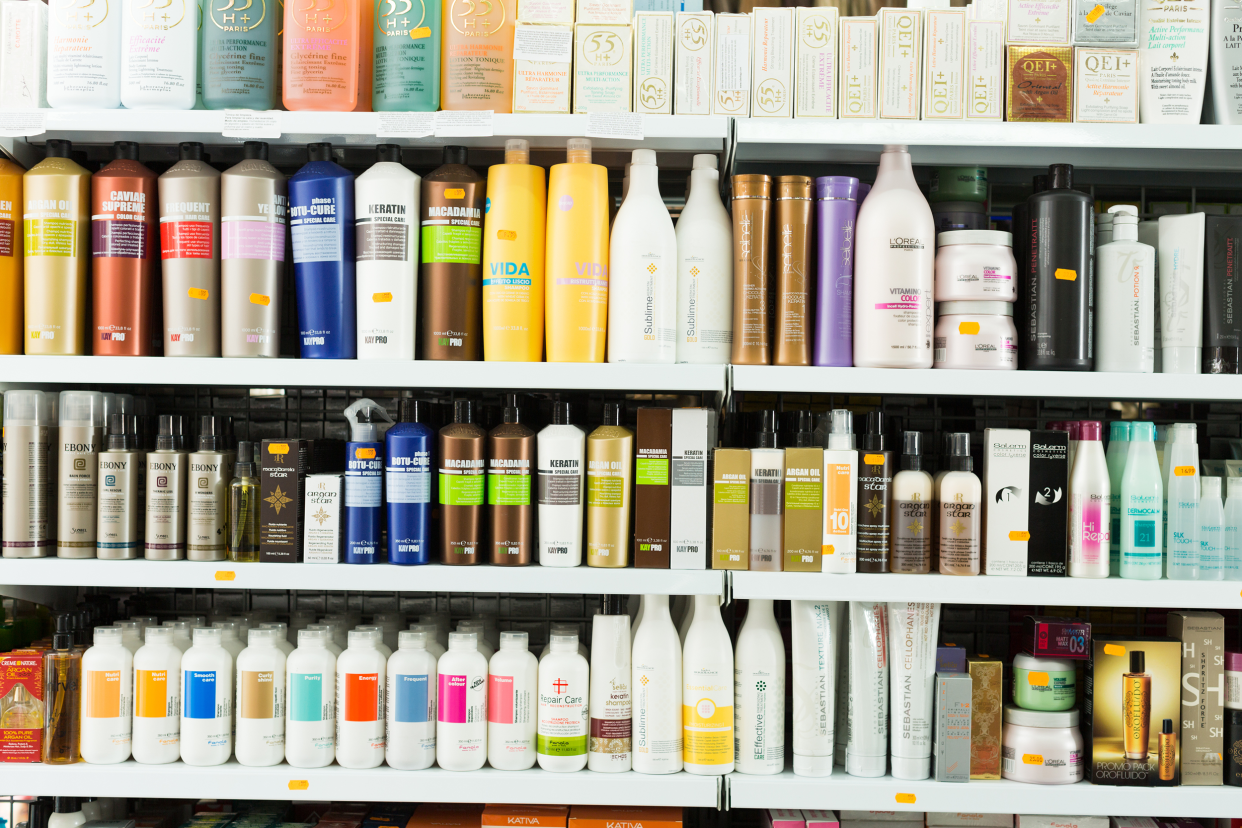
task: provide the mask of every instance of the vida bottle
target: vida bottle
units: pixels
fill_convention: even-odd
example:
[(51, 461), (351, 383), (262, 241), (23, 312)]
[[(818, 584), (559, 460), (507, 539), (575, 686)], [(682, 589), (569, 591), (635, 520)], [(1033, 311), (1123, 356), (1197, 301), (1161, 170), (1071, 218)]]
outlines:
[(891, 514), (890, 537), (891, 551), (890, 570), (896, 573), (918, 573), (925, 574), (930, 572), (932, 538), (929, 525), (934, 501), (933, 479), (929, 473), (923, 470), (923, 460), (921, 448), (921, 433), (917, 431), (905, 431), (903, 435), (903, 448), (900, 460), (900, 471), (892, 477), (890, 506)]
[(408, 9), (403, 0), (375, 0), (374, 17), (374, 51), (372, 109), (377, 112), (392, 111), (437, 111), (440, 107), (441, 40), (442, 36), (441, 3), (436, 0), (411, 0)]
[(180, 756), (181, 668), (182, 652), (173, 642), (173, 628), (149, 627), (145, 632), (145, 644), (133, 655), (135, 703), (132, 736), (132, 753), (135, 761), (142, 764), (165, 764), (177, 761)]
[(609, 286), (609, 199), (606, 167), (592, 163), (590, 139), (570, 138), (567, 144), (567, 163), (552, 166), (549, 173), (546, 230), (546, 294), (545, 307), (546, 359), (550, 362), (604, 362)]
[(683, 687), (681, 642), (669, 611), (668, 595), (643, 595), (643, 614), (634, 634), (631, 647), (632, 739), (632, 767), (638, 773), (657, 774), (675, 773), (682, 769), (682, 693)]
[(1109, 537), (1111, 517), (1111, 487), (1107, 462), (1101, 441), (1101, 424), (1097, 421), (1083, 421), (1079, 427), (1079, 441), (1075, 454), (1075, 460), (1069, 479), (1069, 576), (1074, 577), (1105, 578), (1109, 576)]
[(75, 3), (54, 5), (48, 9), (46, 94), (48, 105), (53, 108), (115, 109), (121, 105), (121, 48), (122, 11), (120, 3), (91, 1), (81, 5)]
[(24, 260), (21, 241), (22, 229), (23, 190), (24, 168), (8, 159), (0, 159), (0, 227), (5, 228), (0, 234), (0, 354), (13, 355), (22, 354), (24, 346), (23, 313), (24, 292), (23, 271)]
[(489, 765), (500, 770), (526, 770), (536, 763), (536, 736), (539, 699), (538, 676), (539, 662), (529, 650), (527, 632), (500, 632), (500, 646), (489, 662), (488, 693), (487, 753)]
[(443, 0), (443, 48), (440, 104), (443, 110), (491, 110), (496, 113), (512, 113), (513, 62), (512, 48), (517, 10), (516, 0), (490, 0), (490, 5), (460, 0)]
[(623, 568), (627, 566), (630, 541), (630, 503), (632, 492), (634, 433), (620, 424), (621, 406), (617, 403), (604, 403), (603, 423), (586, 437), (587, 482), (587, 565), (596, 567)]
[(93, 635), (93, 646), (83, 654), (81, 662), (82, 685), (81, 702), (81, 741), (80, 748), (82, 761), (93, 764), (114, 764), (126, 761), (130, 757), (133, 708), (133, 655), (122, 643), (123, 631), (118, 627), (95, 627)]
[(383, 408), (368, 398), (353, 403), (344, 410), (344, 417), (351, 426), (351, 437), (346, 446), (346, 458), (344, 506), (344, 562), (352, 564), (369, 564), (379, 561), (383, 512), (382, 486), (384, 474), (384, 444), (379, 441), (379, 428), (382, 423), (391, 423), (391, 419)]
[(71, 159), (72, 145), (68, 140), (48, 139), (45, 144), (46, 157), (27, 172), (23, 181), (23, 237), (25, 293), (24, 309), (26, 353), (32, 355), (82, 355), (87, 353), (86, 318), (88, 265), (91, 260), (91, 174)]
[(431, 462), (431, 449), (435, 435), (431, 428), (421, 422), (424, 407), (419, 401), (403, 398), (398, 401), (398, 422), (386, 431), (383, 454), (385, 461), (385, 492), (387, 520), (388, 562), (395, 564), (425, 564), (430, 562)]
[(454, 771), (479, 770), (487, 759), (487, 660), (478, 650), (475, 633), (449, 633), (449, 647), (438, 663), (438, 703), (436, 741), (436, 762), (442, 769)]
[(238, 762), (245, 766), (264, 767), (278, 764), (285, 758), (284, 727), (285, 722), (284, 699), (286, 660), (285, 653), (275, 644), (281, 633), (277, 630), (251, 628), (248, 632), (248, 646), (237, 656), (236, 727), (235, 755)]
[(676, 224), (677, 262), (677, 306), (674, 320), (676, 363), (724, 364), (728, 362), (731, 350), (733, 297), (731, 256), (732, 234), (731, 220), (721, 201), (716, 155), (694, 155), (687, 200)]
[(294, 2), (284, 4), (284, 22), (280, 36), (283, 40), (282, 79), (282, 99), (286, 109), (294, 111), (352, 112), (359, 103), (362, 50), (362, 11), (359, 0), (342, 0), (325, 7), (315, 3), (308, 6)]
[(981, 483), (973, 471), (973, 461), (970, 455), (970, 434), (955, 432), (952, 436), (952, 453), (949, 459), (950, 471), (940, 481), (937, 491), (937, 499), (940, 510), (939, 567), (941, 575), (979, 575), (981, 566)]
[(530, 163), (528, 142), (524, 139), (509, 139), (506, 143), (504, 164), (492, 166), (488, 169), (486, 223), (482, 248), (483, 283), (482, 287), (483, 351), (485, 360), (535, 362), (542, 361), (543, 346), (546, 195), (543, 168)]
[(736, 719), (735, 756), (736, 770), (742, 773), (768, 775), (780, 774), (784, 767), (784, 727), (775, 727), (775, 723), (785, 721), (785, 649), (780, 630), (773, 615), (772, 600), (750, 599), (744, 623), (738, 635), (735, 659), (735, 715)]
[(777, 447), (776, 414), (775, 410), (765, 410), (760, 413), (761, 422), (754, 449), (750, 450), (750, 486), (749, 569), (755, 571), (781, 571), (783, 544), (783, 506), (785, 451)]
[(859, 182), (856, 178), (841, 176), (827, 176), (816, 178), (817, 198), (818, 262), (814, 364), (818, 366), (849, 367), (853, 365), (853, 283), (855, 223), (857, 215)]
[(438, 679), (436, 657), (428, 648), (429, 633), (421, 631), (402, 630), (399, 634), (399, 648), (392, 654), (386, 666), (386, 737), (385, 758), (390, 767), (403, 770), (419, 770), (431, 767), (435, 760), (435, 725)]
[(691, 623), (685, 637), (683, 652), (683, 718), (684, 770), (696, 775), (723, 775), (734, 771), (734, 663), (732, 642), (719, 613), (719, 597), (715, 595), (696, 595)]
[(1096, 262), (1098, 266), (1096, 300), (1101, 310), (1097, 321), (1095, 370), (1109, 372), (1152, 373), (1154, 369), (1155, 267), (1155, 249), (1137, 241), (1138, 209), (1130, 205), (1115, 205), (1108, 210), (1113, 216), (1113, 240), (1096, 248)]
[(224, 764), (232, 754), (233, 706), (233, 657), (222, 647), (222, 629), (200, 627), (193, 630), (193, 646), (182, 655), (183, 702), (180, 755), (185, 764), (193, 766), (212, 766)]
[[(360, 359), (414, 359), (418, 281), (417, 277), (418, 243), (415, 225), (419, 213), (420, 177), (402, 166), (400, 145), (382, 144), (376, 147), (377, 162), (355, 180), (358, 332), (357, 352)], [(382, 6), (389, 0), (379, 0)]]
[(580, 566), (582, 561), (583, 499), (584, 489), (585, 437), (583, 430), (569, 423), (570, 415), (569, 403), (556, 400), (553, 404), (552, 423), (540, 431), (536, 438), (538, 470), (538, 515), (539, 561), (541, 566)]
[(420, 214), (421, 226), (421, 275), (422, 309), (421, 341), (423, 358), (442, 360), (479, 360), (481, 353), (481, 244), (484, 198), (484, 179), (466, 165), (467, 149), (460, 146), (446, 146), (444, 152), (444, 164), (423, 178)]
[(765, 175), (733, 175), (733, 286), (734, 290), (731, 363), (741, 365), (766, 365), (771, 363), (768, 302), (771, 178)]
[(143, 542), (141, 537), (143, 516), (139, 491), (140, 472), (138, 466), (144, 460), (136, 447), (136, 436), (129, 427), (130, 416), (123, 414), (113, 414), (108, 436), (107, 449), (99, 455), (99, 481), (97, 537), (97, 557), (101, 559), (121, 560), (141, 558)]
[(855, 251), (853, 362), (858, 367), (929, 368), (932, 364), (934, 241), (935, 227), (928, 204), (914, 180), (910, 155), (905, 146), (887, 145), (882, 153), (876, 182), (858, 212)]
[(775, 340), (773, 352), (773, 365), (811, 365), (811, 330), (810, 303), (812, 296), (811, 276), (812, 236), (812, 179), (805, 176), (788, 175), (777, 177), (773, 235), (776, 265)]
[(298, 631), (298, 648), (287, 657), (286, 668), (286, 730), (285, 759), (292, 767), (303, 768), (325, 767), (333, 762), (335, 754), (335, 704), (334, 700), (336, 655), (329, 649), (330, 635), (328, 630), (308, 629)]
[(277, 357), (279, 353), (279, 332), (281, 313), (281, 288), (285, 259), (285, 234), (288, 217), (288, 200), (285, 176), (268, 162), (268, 144), (261, 142), (246, 141), (243, 147), (243, 160), (221, 175), (221, 352), (224, 357)]
[[(164, 356), (193, 356), (214, 357), (220, 355), (220, 173), (203, 160), (204, 146), (197, 142), (182, 142), (179, 146), (180, 161), (158, 178), (163, 308)], [(268, 0), (250, 0), (262, 6)]]
[(138, 161), (138, 146), (135, 142), (118, 141), (113, 144), (114, 160), (92, 177), (91, 229), (93, 273), (93, 351), (96, 355), (119, 356), (145, 356), (150, 354), (153, 278), (157, 222), (156, 198), (157, 176)]
[(577, 636), (552, 634), (549, 653), (538, 665), (538, 704), (537, 759), (541, 769), (556, 772), (576, 772), (586, 767), (589, 711), (589, 664), (578, 651)]
[(166, 6), (135, 0), (121, 0), (119, 7), (122, 17), (121, 28), (120, 104), (127, 109), (187, 110), (195, 107), (197, 86), (199, 10), (193, 0), (172, 0)]
[(291, 232), (297, 297), (301, 358), (328, 359), (354, 359), (357, 353), (355, 322), (355, 270), (354, 175), (333, 161), (331, 143), (308, 144), (308, 162), (288, 182)]
[(69, 390), (60, 392), (58, 438), (59, 442), (57, 483), (59, 489), (54, 496), (58, 498), (56, 537), (57, 556), (68, 558), (93, 558), (96, 554), (97, 503), (98, 491), (98, 453), (103, 447), (103, 395), (99, 392)]
[(277, 0), (248, 0), (240, 5), (235, 1), (221, 3), (209, 2), (199, 11), (201, 82), (201, 106), (212, 110), (229, 109), (276, 110), (278, 101), (277, 66), (281, 56), (277, 39), (284, 26), (282, 3)]
[(438, 477), (438, 499), (441, 509), (440, 538), (440, 563), (470, 565), (480, 563), (483, 529), (483, 506), (485, 497), (485, 431), (474, 423), (473, 401), (459, 399), (454, 401), (454, 422), (439, 429), (437, 452), (440, 466)]
[(508, 394), (503, 412), (503, 423), (490, 430), (487, 439), (488, 473), (487, 482), (488, 523), (491, 536), (490, 561), (493, 565), (514, 566), (529, 565), (533, 557), (535, 516), (532, 501), (532, 467), (535, 463), (536, 433), (523, 423), (516, 394)]
[(384, 762), (385, 751), (385, 703), (386, 671), (387, 659), (375, 645), (380, 633), (372, 631), (351, 630), (348, 635), (348, 648), (337, 658), (336, 671), (337, 725), (336, 760), (343, 767), (357, 769), (375, 768)]

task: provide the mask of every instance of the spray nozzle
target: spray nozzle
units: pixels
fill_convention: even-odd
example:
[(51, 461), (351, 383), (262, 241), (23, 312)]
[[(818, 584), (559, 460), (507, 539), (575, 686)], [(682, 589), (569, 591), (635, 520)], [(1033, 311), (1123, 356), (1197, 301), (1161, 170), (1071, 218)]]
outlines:
[(378, 442), (379, 424), (384, 423), (392, 424), (393, 420), (382, 406), (367, 398), (363, 398), (353, 403), (344, 410), (343, 415), (351, 425), (351, 442)]

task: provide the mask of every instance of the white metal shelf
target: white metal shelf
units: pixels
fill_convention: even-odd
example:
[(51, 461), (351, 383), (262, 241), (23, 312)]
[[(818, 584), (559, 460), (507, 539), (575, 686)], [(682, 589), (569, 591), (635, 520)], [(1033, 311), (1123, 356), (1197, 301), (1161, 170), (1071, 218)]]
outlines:
[(716, 808), (720, 799), (721, 779), (684, 773), (656, 776), (633, 773), (608, 774), (583, 771), (570, 774), (538, 770), (504, 771), (486, 768), (470, 772), (455, 772), (434, 768), (418, 771), (400, 771), (386, 766), (356, 771), (334, 765), (318, 769), (298, 769), (285, 764), (268, 767), (245, 767), (234, 761), (215, 767), (191, 767), (178, 762), (165, 765), (141, 765), (131, 761), (115, 765), (76, 765), (8, 764), (0, 775), (0, 795), (27, 795), (151, 797), (198, 799), (278, 799), (356, 801), (480, 802), (679, 806)]
[(873, 779), (847, 776), (839, 766), (829, 778), (797, 777), (789, 770), (778, 776), (751, 776), (735, 773), (727, 777), (729, 808), (771, 808), (945, 812), (1148, 816), (1235, 817), (1242, 803), (1242, 790), (1231, 786), (1156, 788), (1101, 786), (1084, 782), (1070, 785), (1048, 786), (1003, 780), (950, 783), (930, 781), (904, 781), (886, 777)]

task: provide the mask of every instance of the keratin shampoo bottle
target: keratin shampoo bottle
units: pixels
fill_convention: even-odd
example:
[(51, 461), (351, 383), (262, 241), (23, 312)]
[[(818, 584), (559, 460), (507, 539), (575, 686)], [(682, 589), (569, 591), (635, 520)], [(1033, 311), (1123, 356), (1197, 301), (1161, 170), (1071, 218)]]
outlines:
[(418, 220), (421, 177), (402, 166), (400, 145), (382, 144), (376, 147), (376, 162), (355, 180), (356, 219), (357, 349), (359, 359), (413, 359), (415, 347), (418, 236), (414, 231)]

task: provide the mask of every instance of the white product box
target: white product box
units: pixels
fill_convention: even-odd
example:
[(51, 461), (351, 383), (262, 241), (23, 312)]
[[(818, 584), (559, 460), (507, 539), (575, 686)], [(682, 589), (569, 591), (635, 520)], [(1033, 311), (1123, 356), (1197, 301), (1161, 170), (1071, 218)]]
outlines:
[[(524, 42), (526, 34), (544, 35), (553, 33), (568, 41), (568, 51), (557, 56), (557, 60), (531, 60), (519, 58), (516, 46), (514, 56), (513, 113), (569, 114), (571, 105), (573, 26), (558, 24), (533, 24), (518, 20), (515, 25), (515, 45)], [(551, 45), (562, 41), (544, 36), (539, 42)], [(546, 47), (544, 51), (553, 51)]]
[(675, 65), (675, 113), (690, 115), (709, 114), (711, 110), (714, 22), (712, 12), (680, 12), (675, 17), (676, 56)]
[(919, 119), (920, 113), (921, 26), (923, 13), (919, 10), (885, 7), (879, 11), (880, 44), (879, 55), (879, 119)]
[(674, 16), (671, 12), (636, 12), (633, 25), (634, 33), (634, 81), (633, 100), (635, 112), (651, 114), (671, 114), (673, 98), (673, 74), (674, 52), (673, 30)]
[(751, 68), (750, 64), (751, 14), (717, 14), (715, 18), (716, 26), (714, 47), (715, 53), (713, 73), (712, 114), (719, 114), (743, 117), (750, 115)]
[(1069, 45), (1071, 33), (1071, 12), (1072, 0), (1008, 0), (1006, 15), (1006, 39), (1008, 44)]
[(596, 24), (629, 25), (633, 15), (632, 0), (576, 0), (576, 10), (575, 23), (582, 24)]
[(0, 109), (9, 110), (46, 108), (46, 77), (47, 5), (37, 0), (4, 0), (0, 5)]
[(876, 117), (877, 50), (877, 38), (878, 24), (875, 17), (841, 17), (840, 22), (839, 51), (840, 57), (839, 90), (838, 98), (841, 118), (871, 119)]
[[(835, 812), (829, 810), (815, 809), (802, 809), (802, 813), (806, 821), (807, 828), (839, 828), (839, 820)], [(798, 7), (801, 8), (816, 8), (814, 7)], [(831, 8), (829, 7), (819, 7), (822, 8)]]
[(311, 564), (335, 564), (340, 562), (342, 542), (343, 475), (338, 473), (308, 475), (305, 482), (305, 521), (303, 537), (303, 562)]
[(1005, 64), (1003, 23), (997, 20), (967, 20), (965, 119), (992, 120), (1001, 121), (1004, 114)]
[(1026, 576), (1029, 533), (1028, 493), (1030, 474), (1031, 432), (1024, 429), (1005, 429), (989, 428), (984, 431), (983, 462), (983, 571), (988, 575)]
[(1074, 101), (1074, 121), (1090, 123), (1137, 123), (1139, 102), (1138, 53), (1134, 50), (1117, 50), (1075, 47)]
[(798, 117), (835, 118), (837, 114), (836, 96), (837, 88), (837, 43), (839, 27), (838, 8), (807, 6), (796, 8), (795, 44), (794, 115)]
[(1109, 816), (1059, 816), (1025, 815), (1016, 815), (1015, 828), (1109, 828)]
[(1014, 815), (1008, 814), (945, 813), (929, 812), (926, 817), (926, 825), (930, 828), (1013, 828)]
[(1089, 46), (1094, 48), (1137, 49), (1139, 16), (1138, 0), (1073, 0), (1073, 45)]
[(752, 13), (753, 37), (752, 66), (752, 113), (754, 117), (774, 117), (789, 118), (793, 116), (793, 75), (795, 42), (794, 37), (795, 7), (756, 7)]
[(675, 13), (686, 12), (703, 12), (703, 0), (634, 0), (633, 7), (635, 13), (642, 11), (662, 11)]
[(597, 25), (577, 23), (575, 34), (574, 79), (573, 97), (575, 114), (630, 112), (632, 79), (631, 32), (630, 25)]
[(707, 569), (711, 541), (711, 501), (713, 490), (713, 449), (716, 444), (716, 415), (712, 409), (679, 408), (672, 411), (670, 516), (670, 569)]
[(966, 14), (963, 8), (928, 10), (924, 12), (924, 85), (922, 111), (923, 119), (962, 119), (963, 115)]
[(575, 0), (518, 0), (518, 6), (517, 19), (518, 23), (535, 23), (574, 24)]
[(998, 21), (1005, 22), (1007, 18), (1008, 0), (976, 0), (973, 4), (973, 19)]

